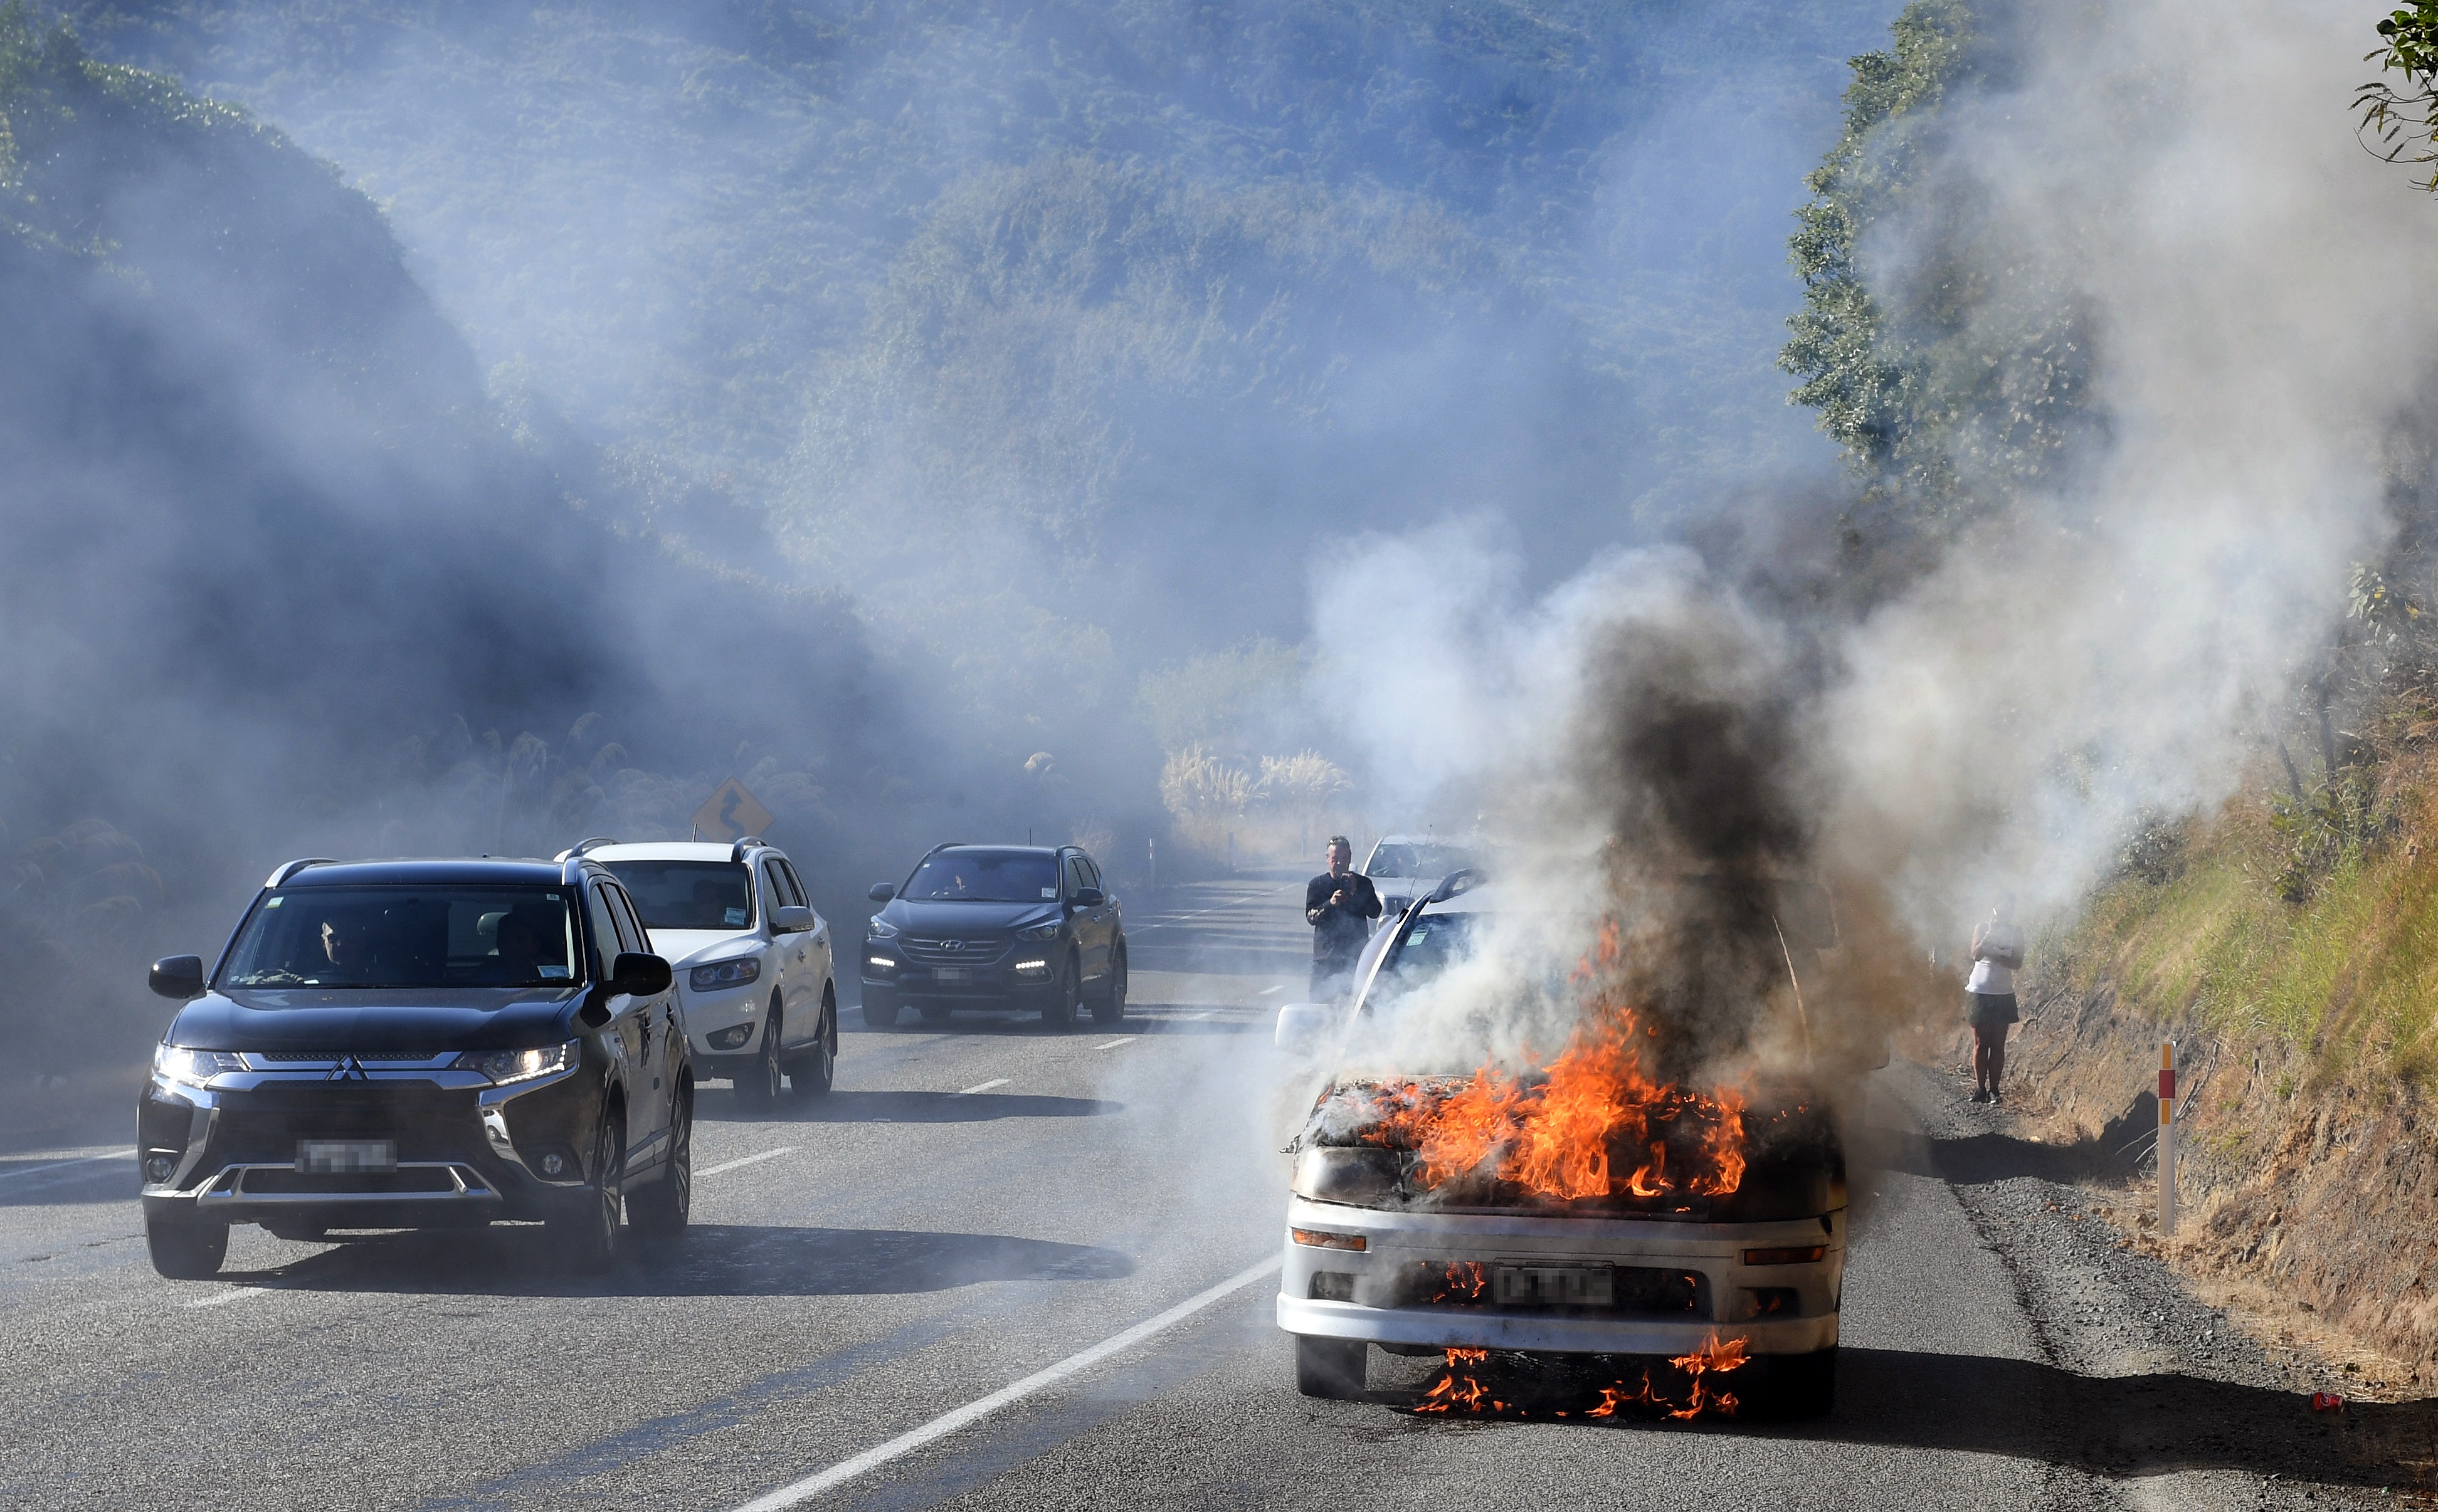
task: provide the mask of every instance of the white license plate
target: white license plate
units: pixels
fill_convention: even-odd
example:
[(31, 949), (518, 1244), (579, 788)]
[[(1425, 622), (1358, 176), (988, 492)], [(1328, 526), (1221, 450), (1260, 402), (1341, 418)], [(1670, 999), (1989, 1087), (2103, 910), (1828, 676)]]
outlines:
[(1494, 1302), (1502, 1306), (1561, 1306), (1603, 1307), (1615, 1304), (1615, 1272), (1609, 1267), (1531, 1267), (1503, 1266), (1493, 1269)]
[(300, 1140), (295, 1165), (301, 1174), (329, 1174), (395, 1171), (397, 1165), (395, 1142), (387, 1140)]
[(933, 976), (935, 981), (942, 984), (970, 984), (974, 971), (968, 967), (941, 967), (934, 969)]

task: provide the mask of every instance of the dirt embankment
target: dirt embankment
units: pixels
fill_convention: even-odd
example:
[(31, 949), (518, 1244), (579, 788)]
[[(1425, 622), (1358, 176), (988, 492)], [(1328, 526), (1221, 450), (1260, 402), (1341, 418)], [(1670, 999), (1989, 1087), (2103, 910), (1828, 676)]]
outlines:
[[(2344, 1080), (2316, 1084), (2306, 1054), (2279, 1041), (2161, 1021), (2120, 1006), (2114, 985), (2104, 977), (2082, 992), (2059, 985), (2033, 989), (2008, 1059), (2008, 1097), (2018, 1128), (2058, 1150), (2060, 1163), (2093, 1179), (2130, 1185), (2123, 1217), (2133, 1237), (2206, 1289), (2250, 1300), (2249, 1310), (2306, 1344), (2367, 1345), (2359, 1368), (2372, 1385), (2386, 1355), (2404, 1379), (2388, 1384), (2438, 1382), (2438, 1107), (2372, 1065), (2358, 1065)], [(2179, 1235), (2160, 1243), (2154, 1206), (2157, 1067), (2163, 1037), (2179, 1043)], [(1957, 1053), (1969, 1056), (1969, 1036), (1959, 1036)]]

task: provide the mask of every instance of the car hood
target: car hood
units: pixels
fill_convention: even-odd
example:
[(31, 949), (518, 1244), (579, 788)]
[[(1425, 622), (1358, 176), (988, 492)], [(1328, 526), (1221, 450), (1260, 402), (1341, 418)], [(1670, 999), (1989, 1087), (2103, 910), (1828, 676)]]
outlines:
[(189, 1002), (180, 1011), (166, 1037), (169, 1043), (200, 1049), (238, 1051), (427, 1052), (526, 1047), (573, 1038), (572, 1016), (587, 995), (584, 987), (565, 988), (466, 988), (415, 991), (297, 989), (214, 991)]
[(883, 912), (884, 919), (901, 929), (917, 934), (958, 936), (1005, 932), (1029, 923), (1052, 921), (1060, 916), (1057, 905), (1047, 901), (1006, 903), (954, 902), (911, 902), (901, 899), (892, 903)]
[(704, 930), (663, 928), (650, 931), (654, 949), (675, 967), (681, 969), (692, 964), (750, 954), (764, 942), (759, 933), (750, 930)]

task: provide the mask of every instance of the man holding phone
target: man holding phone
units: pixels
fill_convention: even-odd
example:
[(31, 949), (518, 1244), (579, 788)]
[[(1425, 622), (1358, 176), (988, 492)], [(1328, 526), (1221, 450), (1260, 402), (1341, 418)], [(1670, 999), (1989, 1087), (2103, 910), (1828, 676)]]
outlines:
[(1327, 1002), (1347, 990), (1352, 971), (1369, 935), (1369, 923), (1382, 915), (1382, 905), (1370, 879), (1351, 870), (1352, 845), (1345, 835), (1335, 835), (1328, 842), (1327, 870), (1312, 879), (1307, 885), (1306, 918), (1315, 928), (1311, 991), (1314, 999)]

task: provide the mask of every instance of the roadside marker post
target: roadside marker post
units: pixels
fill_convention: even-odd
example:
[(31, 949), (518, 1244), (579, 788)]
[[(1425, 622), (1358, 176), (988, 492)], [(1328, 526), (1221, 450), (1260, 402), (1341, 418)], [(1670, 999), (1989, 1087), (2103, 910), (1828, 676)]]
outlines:
[(2159, 1126), (2157, 1138), (2160, 1229), (2163, 1237), (2172, 1238), (2177, 1227), (2174, 1112), (2177, 1097), (2175, 1053), (2175, 1041), (2163, 1041), (2158, 1088)]

